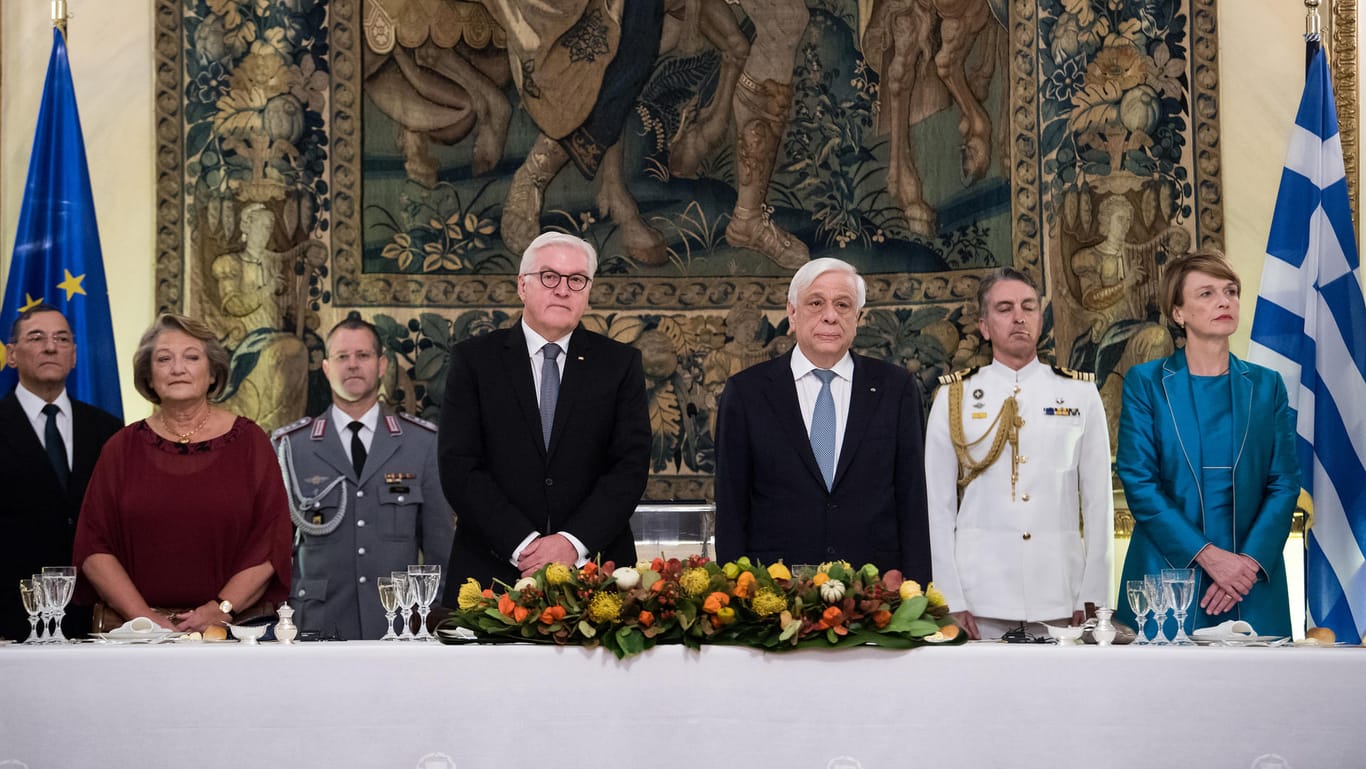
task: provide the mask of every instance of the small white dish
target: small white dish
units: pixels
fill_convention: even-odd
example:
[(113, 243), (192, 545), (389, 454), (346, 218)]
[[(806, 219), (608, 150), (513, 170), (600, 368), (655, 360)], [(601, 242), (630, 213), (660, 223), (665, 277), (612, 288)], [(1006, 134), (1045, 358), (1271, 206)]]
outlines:
[(1078, 644), (1085, 628), (1079, 626), (1057, 627), (1056, 626), (1046, 625), (1050, 636), (1057, 641), (1059, 646), (1072, 646)]
[(268, 625), (259, 625), (249, 626), (229, 624), (228, 627), (233, 637), (245, 644), (252, 645), (256, 645), (261, 637), (263, 637), (268, 629)]

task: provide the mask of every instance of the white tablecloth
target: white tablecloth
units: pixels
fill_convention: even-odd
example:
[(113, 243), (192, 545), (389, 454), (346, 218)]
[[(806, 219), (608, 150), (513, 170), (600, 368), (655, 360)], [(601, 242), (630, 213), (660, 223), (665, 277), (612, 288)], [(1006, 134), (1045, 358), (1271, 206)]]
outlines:
[(361, 769), (504, 769), (508, 767), (768, 767), (870, 769), (889, 767), (1163, 767), (1324, 769), (1366, 766), (1366, 729), (1360, 716), (1366, 679), (1366, 649), (1257, 649), (1011, 646), (987, 644), (897, 652), (874, 649), (766, 654), (742, 648), (661, 647), (623, 663), (602, 650), (537, 646), (463, 646), (354, 642), (252, 647), (233, 644), (137, 646), (0, 647), (0, 767), (7, 769), (122, 769), (261, 767)]

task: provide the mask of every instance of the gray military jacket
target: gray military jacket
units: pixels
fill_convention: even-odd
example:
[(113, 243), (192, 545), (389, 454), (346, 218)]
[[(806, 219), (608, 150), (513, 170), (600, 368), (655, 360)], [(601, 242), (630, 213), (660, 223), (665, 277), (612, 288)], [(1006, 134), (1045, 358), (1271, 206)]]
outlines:
[[(454, 529), (454, 516), (439, 483), (435, 426), (412, 416), (396, 414), (382, 406), (361, 478), (357, 479), (348, 454), (333, 421), (333, 406), (315, 418), (306, 418), (276, 431), (272, 437), (285, 479), (295, 531), (290, 604), (296, 611), (294, 622), (304, 631), (319, 631), (344, 639), (379, 639), (385, 632), (385, 621), (378, 597), (376, 579), (420, 561), (444, 565), (449, 557)], [(437, 596), (444, 594), (445, 573)]]

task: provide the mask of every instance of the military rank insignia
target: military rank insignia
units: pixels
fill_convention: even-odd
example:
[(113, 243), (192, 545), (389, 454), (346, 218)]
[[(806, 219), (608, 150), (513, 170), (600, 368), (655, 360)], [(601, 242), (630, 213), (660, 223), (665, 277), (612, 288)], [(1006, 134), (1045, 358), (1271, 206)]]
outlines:
[(1081, 411), (1079, 408), (1067, 407), (1046, 407), (1043, 414), (1050, 416), (1062, 416), (1066, 417), (1081, 416)]

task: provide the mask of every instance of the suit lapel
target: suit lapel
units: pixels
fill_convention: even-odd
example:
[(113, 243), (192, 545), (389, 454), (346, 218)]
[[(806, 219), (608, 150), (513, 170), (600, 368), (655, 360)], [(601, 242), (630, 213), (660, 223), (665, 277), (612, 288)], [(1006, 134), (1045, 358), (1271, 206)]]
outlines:
[[(354, 481), (356, 480), (353, 466), (342, 444), (343, 439), (349, 440), (349, 436), (338, 433), (333, 417), (333, 411), (335, 407), (331, 406), (316, 419), (325, 421), (326, 428), (323, 437), (318, 440), (322, 443), (317, 453), (318, 458), (324, 461), (340, 475)], [(302, 439), (312, 441), (312, 437), (306, 437)]]
[(1246, 363), (1230, 354), (1230, 381), (1232, 392), (1232, 409), (1234, 424), (1233, 440), (1236, 448), (1233, 465), (1236, 479), (1237, 470), (1250, 428), (1252, 403), (1257, 394), (1254, 390), (1250, 369)]
[(381, 406), (365, 465), (358, 483), (363, 484), (381, 467), (385, 464), (398, 448), (399, 444), (395, 436), (390, 433), (386, 418), (392, 416), (392, 412)]
[(1203, 511), (1203, 495), (1202, 474), (1199, 470), (1202, 466), (1202, 446), (1198, 419), (1193, 400), (1190, 376), (1184, 350), (1179, 350), (1164, 361), (1162, 369), (1162, 384), (1175, 434), (1196, 487), (1201, 497), (1201, 507)]
[[(12, 393), (0, 401), (0, 423), (5, 435), (16, 444), (17, 450), (27, 455), (41, 458), (41, 462), (34, 462), (41, 465), (42, 478), (55, 489), (60, 489), (60, 484), (45, 451), (44, 447), (34, 430), (16, 396)], [(73, 441), (79, 446), (75, 421), (73, 413)]]
[(534, 380), (528, 355), (526, 338), (520, 322), (508, 329), (502, 353), (502, 363), (507, 381), (511, 386), (513, 398), (521, 411), (527, 427), (534, 435), (533, 443), (537, 446), (543, 458), (546, 454), (541, 427), (540, 414)]
[(821, 486), (825, 488), (825, 481), (811, 447), (810, 437), (806, 430), (791, 366), (791, 352), (779, 358), (770, 369), (770, 384), (764, 390), (774, 414), (773, 423), (781, 426), (788, 443), (795, 447), (803, 463)]
[(882, 385), (881, 377), (873, 374), (861, 356), (853, 355), (854, 368), (849, 407), (841, 450), (832, 488), (838, 485), (842, 476), (846, 473), (853, 460), (857, 447), (861, 446), (870, 420), (881, 396), (879, 389)]
[[(570, 338), (569, 348), (565, 355), (564, 367), (554, 415), (548, 455), (553, 455), (558, 446), (565, 431), (568, 419), (585, 388), (589, 386), (593, 378), (589, 372), (596, 361), (592, 356), (593, 340), (580, 325)], [(537, 409), (537, 426), (539, 432), (539, 409)]]

